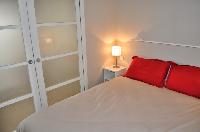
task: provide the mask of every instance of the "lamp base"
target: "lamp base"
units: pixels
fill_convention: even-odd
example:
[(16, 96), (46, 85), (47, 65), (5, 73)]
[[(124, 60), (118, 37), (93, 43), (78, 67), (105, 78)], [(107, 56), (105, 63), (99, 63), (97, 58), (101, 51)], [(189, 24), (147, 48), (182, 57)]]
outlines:
[(116, 55), (115, 60), (115, 66), (114, 64), (113, 68), (120, 68), (120, 66), (118, 66), (117, 57)]
[(120, 66), (116, 65), (118, 66), (114, 65), (113, 68), (120, 68)]

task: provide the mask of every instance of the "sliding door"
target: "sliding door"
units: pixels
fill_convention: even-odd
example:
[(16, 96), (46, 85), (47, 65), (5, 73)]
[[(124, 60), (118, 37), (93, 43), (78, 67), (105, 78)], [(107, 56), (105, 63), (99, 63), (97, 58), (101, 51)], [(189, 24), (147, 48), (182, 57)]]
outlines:
[(39, 108), (37, 104), (39, 104), (38, 99), (33, 94), (37, 95), (36, 84), (35, 72), (33, 55), (31, 43), (30, 39), (29, 34), (28, 24), (25, 4), (26, 4), (24, 0), (0, 0), (0, 132), (10, 132), (14, 130), (20, 121), (34, 112)]
[(43, 103), (51, 105), (69, 97), (79, 93), (79, 92), (84, 90), (85, 85), (83, 75), (83, 55), (81, 43), (81, 38), (79, 7), (80, 5), (79, 0), (32, 0), (29, 4), (31, 12), (32, 29), (34, 29), (32, 33), (34, 37), (35, 49), (35, 54), (37, 62), (37, 68), (39, 79), (39, 84), (41, 88), (45, 90), (45, 92), (41, 92), (47, 97), (47, 101), (43, 99)]
[(81, 4), (80, 0), (0, 0), (0, 132), (10, 132), (16, 129), (18, 123), (31, 114), (46, 108), (51, 105), (83, 91), (87, 88), (85, 70), (85, 55), (83, 43), (83, 30), (81, 20)]

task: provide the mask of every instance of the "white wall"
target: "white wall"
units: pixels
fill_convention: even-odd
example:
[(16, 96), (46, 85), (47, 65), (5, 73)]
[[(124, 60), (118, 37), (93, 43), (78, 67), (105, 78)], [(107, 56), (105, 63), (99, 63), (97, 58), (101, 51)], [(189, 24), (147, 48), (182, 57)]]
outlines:
[[(165, 42), (174, 43), (178, 43), (192, 45), (200, 45), (200, 36), (199, 38), (200, 30), (200, 25), (199, 27), (200, 19), (200, 1), (198, 0), (144, 0), (118, 0), (118, 9), (121, 9), (118, 13), (118, 35), (122, 34), (128, 38), (132, 38), (148, 40)], [(170, 46), (165, 46), (146, 44), (140, 43), (138, 44), (134, 42), (128, 42), (125, 47), (129, 49), (125, 58), (126, 62), (130, 61), (132, 55), (138, 55), (151, 58), (159, 58), (169, 60), (173, 60), (182, 64), (188, 64), (200, 66), (200, 59), (199, 61), (200, 53), (200, 49), (183, 48)]]
[(88, 73), (89, 88), (103, 81), (103, 74), (102, 70), (103, 66), (110, 63), (112, 59), (111, 55), (111, 47), (109, 42), (108, 44), (108, 41), (113, 40), (113, 36), (115, 36), (116, 30), (116, 20), (115, 16), (117, 16), (115, 9), (116, 9), (115, 4), (115, 0), (85, 0), (85, 6), (86, 28), (86, 32), (87, 46), (86, 44), (87, 49)]
[(200, 0), (131, 0), (85, 0), (86, 5), (85, 9), (86, 19), (87, 50), (88, 62), (88, 69), (89, 85), (90, 87), (102, 81), (102, 67), (105, 65), (112, 64), (112, 58), (110, 53), (110, 49), (111, 45), (109, 44), (111, 40), (118, 39), (123, 42), (121, 44), (123, 48), (123, 55), (125, 56), (125, 60), (120, 63), (124, 65), (128, 65), (133, 55), (137, 55), (149, 58), (158, 58), (166, 60), (172, 60), (182, 64), (189, 64), (193, 65), (200, 66), (200, 49), (195, 49), (175, 47), (169, 46), (153, 45), (142, 43), (137, 43), (129, 40), (133, 38), (156, 41), (168, 42), (173, 43), (180, 43), (192, 45), (200, 45), (200, 25), (199, 27), (200, 19)]

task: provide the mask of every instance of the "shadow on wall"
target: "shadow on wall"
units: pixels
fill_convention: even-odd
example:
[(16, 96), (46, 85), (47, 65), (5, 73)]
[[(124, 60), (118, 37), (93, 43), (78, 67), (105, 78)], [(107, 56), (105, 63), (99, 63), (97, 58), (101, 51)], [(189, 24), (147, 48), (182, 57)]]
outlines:
[[(89, 88), (95, 86), (95, 85), (100, 83), (103, 82), (103, 70), (102, 70), (104, 66), (111, 64), (113, 61), (113, 59), (111, 55), (111, 49), (112, 45), (109, 40), (111, 40), (111, 38), (109, 39), (103, 40), (98, 36), (94, 35), (96, 34), (88, 33), (87, 35), (91, 37), (87, 37), (87, 41), (91, 42), (89, 46), (87, 46), (87, 59), (91, 62), (89, 63), (88, 64), (88, 72)], [(94, 44), (91, 44), (92, 43)]]

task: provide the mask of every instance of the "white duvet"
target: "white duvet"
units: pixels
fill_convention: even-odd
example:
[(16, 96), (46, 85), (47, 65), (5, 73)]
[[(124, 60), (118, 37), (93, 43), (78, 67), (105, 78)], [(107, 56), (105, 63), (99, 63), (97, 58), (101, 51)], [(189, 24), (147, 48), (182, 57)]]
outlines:
[(22, 122), (19, 126), (17, 131), (20, 132), (200, 132), (200, 100), (195, 98), (162, 88), (158, 88), (141, 82), (122, 77), (118, 77), (106, 83), (96, 86), (85, 92), (65, 100), (50, 107), (46, 110), (42, 112), (33, 114)]

